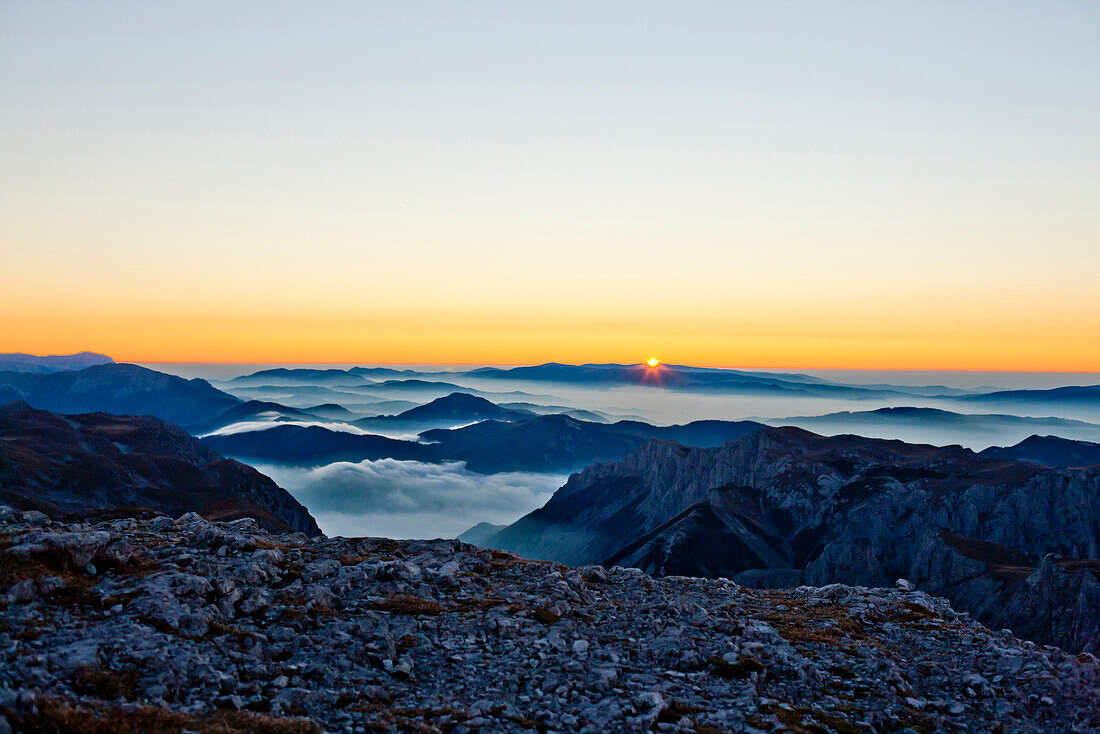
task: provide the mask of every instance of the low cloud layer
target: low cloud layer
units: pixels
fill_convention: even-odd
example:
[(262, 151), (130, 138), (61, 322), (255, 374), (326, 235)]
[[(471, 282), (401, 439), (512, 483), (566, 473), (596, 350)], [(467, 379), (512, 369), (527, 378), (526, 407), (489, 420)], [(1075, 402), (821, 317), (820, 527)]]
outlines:
[(211, 436), (228, 435), (265, 430), (276, 427), (283, 426), (309, 427), (314, 426), (325, 428), (329, 430), (364, 435), (379, 435), (400, 440), (408, 440), (415, 441), (419, 440), (418, 433), (403, 429), (397, 430), (373, 429), (368, 431), (349, 423), (331, 421), (253, 420), (234, 423), (220, 428), (212, 432), (202, 435), (202, 437)]
[(462, 461), (439, 464), (384, 459), (357, 463), (339, 462), (313, 469), (264, 465), (255, 467), (289, 491), (311, 511), (326, 534), (333, 535), (408, 538), (454, 537), (479, 522), (508, 523), (543, 505), (558, 487), (566, 483), (567, 475), (517, 472), (483, 475), (468, 471)]

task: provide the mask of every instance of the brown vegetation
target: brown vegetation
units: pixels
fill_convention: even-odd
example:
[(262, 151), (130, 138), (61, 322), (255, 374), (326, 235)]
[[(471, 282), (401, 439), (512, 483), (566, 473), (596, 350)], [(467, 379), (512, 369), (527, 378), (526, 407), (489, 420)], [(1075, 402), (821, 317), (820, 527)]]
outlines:
[(14, 730), (25, 732), (48, 732), (52, 734), (135, 734), (158, 731), (200, 731), (210, 734), (255, 734), (262, 732), (273, 734), (320, 734), (320, 728), (310, 720), (295, 718), (280, 718), (243, 711), (215, 711), (204, 714), (186, 714), (148, 706), (128, 707), (101, 705), (74, 704), (60, 699), (40, 698), (37, 702), (36, 713), (4, 711)]
[(375, 610), (404, 615), (434, 615), (443, 612), (443, 606), (437, 602), (410, 595), (394, 595), (381, 602), (375, 603), (369, 607)]

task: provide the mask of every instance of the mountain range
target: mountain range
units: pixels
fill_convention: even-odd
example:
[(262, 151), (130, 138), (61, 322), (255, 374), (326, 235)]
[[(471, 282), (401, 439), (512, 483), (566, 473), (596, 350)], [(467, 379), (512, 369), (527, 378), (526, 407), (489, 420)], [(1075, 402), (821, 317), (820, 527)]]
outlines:
[(762, 428), (762, 424), (748, 421), (699, 421), (680, 426), (660, 427), (634, 421), (622, 421), (611, 424), (585, 422), (563, 415), (546, 415), (515, 422), (488, 420), (460, 428), (427, 430), (421, 433), (422, 442), (393, 439), (375, 435), (361, 435), (314, 426), (276, 426), (262, 430), (204, 437), (201, 441), (225, 454), (243, 459), (274, 463), (318, 465), (338, 461), (359, 461), (389, 458), (427, 462), (464, 461), (470, 470), (481, 473), (516, 471), (556, 472), (576, 471), (596, 461), (604, 461), (624, 456), (651, 438), (677, 438), (700, 445), (715, 445)]
[(41, 356), (19, 353), (8, 353), (0, 354), (0, 371), (43, 373), (72, 370), (77, 370), (96, 365), (113, 363), (112, 359), (105, 355), (85, 351), (69, 355), (55, 355)]
[(201, 379), (188, 380), (135, 365), (108, 363), (89, 367), (80, 370), (46, 373), (0, 372), (0, 404), (15, 401), (23, 401), (37, 408), (62, 413), (108, 412), (123, 415), (152, 415), (178, 425), (198, 424), (213, 419), (241, 402), (238, 398), (220, 391)]
[(573, 565), (596, 563), (637, 567), (649, 573), (730, 578), (745, 585), (784, 587), (835, 583), (884, 586), (905, 577), (933, 595), (944, 596), (994, 629), (1007, 627), (1022, 635), (1076, 649), (1096, 649), (1100, 638), (1100, 609), (1092, 605), (1100, 586), (1089, 565), (1070, 558), (1096, 558), (1100, 545), (1100, 466), (1078, 469), (1046, 468), (1030, 463), (981, 456), (960, 447), (937, 447), (849, 436), (826, 438), (795, 428), (767, 428), (716, 448), (689, 448), (674, 442), (650, 441), (620, 461), (593, 465), (575, 475), (541, 508), (482, 541), (483, 545)]
[(828, 435), (845, 433), (878, 438), (897, 438), (911, 442), (945, 444), (959, 443), (974, 448), (984, 448), (992, 445), (1017, 442), (1037, 432), (1056, 432), (1060, 435), (1082, 440), (1100, 440), (1100, 425), (1071, 419), (1048, 417), (1044, 418), (982, 413), (966, 414), (928, 407), (887, 407), (866, 411), (845, 411), (816, 416), (803, 416), (769, 420), (770, 424), (778, 426), (793, 426)]
[(315, 536), (321, 532), (310, 513), (288, 493), (255, 469), (224, 457), (200, 443), (181, 428), (152, 417), (115, 415), (103, 413), (60, 415), (15, 402), (0, 407), (0, 501), (19, 509), (34, 509), (55, 517), (72, 516), (82, 518), (92, 515), (149, 510), (175, 517), (194, 510), (209, 519), (230, 520), (250, 516), (272, 531), (299, 531)]

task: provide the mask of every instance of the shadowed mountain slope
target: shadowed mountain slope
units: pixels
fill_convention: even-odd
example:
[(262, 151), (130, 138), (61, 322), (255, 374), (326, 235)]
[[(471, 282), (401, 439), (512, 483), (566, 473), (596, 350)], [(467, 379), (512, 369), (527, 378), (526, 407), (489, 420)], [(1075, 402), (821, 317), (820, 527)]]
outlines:
[(113, 510), (148, 509), (175, 516), (194, 511), (214, 520), (253, 517), (272, 530), (297, 530), (313, 536), (321, 534), (311, 514), (288, 493), (255, 469), (224, 457), (202, 444), (178, 427), (152, 417), (111, 415), (103, 413), (62, 416), (16, 402), (0, 407), (0, 500), (17, 508), (39, 510), (53, 516), (74, 515), (80, 517)]

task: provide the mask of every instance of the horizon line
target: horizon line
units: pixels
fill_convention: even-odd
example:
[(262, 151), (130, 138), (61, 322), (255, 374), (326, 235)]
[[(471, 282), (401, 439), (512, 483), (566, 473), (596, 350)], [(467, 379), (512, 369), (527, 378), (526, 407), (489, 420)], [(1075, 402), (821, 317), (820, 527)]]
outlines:
[[(555, 361), (504, 363), (493, 363), (471, 362), (467, 363), (429, 362), (392, 362), (292, 360), (276, 361), (214, 361), (192, 360), (115, 360), (121, 363), (142, 364), (215, 365), (267, 365), (276, 366), (295, 365), (385, 367), (490, 367), (509, 368), (559, 364), (575, 366), (612, 364), (626, 366), (637, 366), (645, 364), (645, 360), (638, 362), (559, 362)], [(860, 372), (929, 372), (1059, 374), (1072, 374), (1093, 375), (1100, 374), (1100, 370), (1081, 370), (1067, 369), (1061, 370), (949, 368), (891, 367), (887, 368), (873, 367), (836, 367), (806, 366), (792, 367), (692, 364), (673, 365), (662, 360), (661, 366), (677, 366), (715, 369), (787, 372), (803, 370), (855, 371)]]

